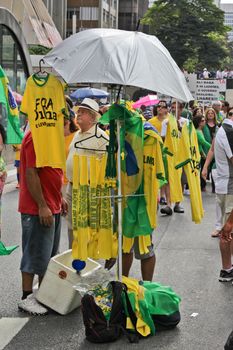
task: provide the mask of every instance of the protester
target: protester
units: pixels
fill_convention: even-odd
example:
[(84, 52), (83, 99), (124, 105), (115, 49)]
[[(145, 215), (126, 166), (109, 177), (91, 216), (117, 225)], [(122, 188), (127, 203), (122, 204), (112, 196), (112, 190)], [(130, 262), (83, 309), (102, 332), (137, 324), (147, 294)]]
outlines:
[(229, 76), (229, 72), (228, 68), (225, 68), (222, 72), (222, 79), (227, 79)]
[(145, 105), (141, 105), (141, 106), (140, 108), (143, 115), (146, 120), (148, 120), (152, 118), (152, 112), (150, 107), (146, 107)]
[(156, 129), (159, 133), (160, 134), (161, 134), (162, 124), (164, 120), (168, 117), (168, 107), (166, 101), (162, 100), (161, 99), (158, 104), (154, 106), (153, 112), (157, 112), (152, 114), (155, 115), (149, 121)]
[[(77, 113), (77, 121), (80, 128), (75, 134), (70, 145), (67, 160), (67, 170), (66, 174), (69, 181), (67, 188), (66, 196), (68, 204), (69, 211), (68, 212), (68, 228), (69, 246), (71, 249), (73, 240), (72, 221), (72, 198), (73, 176), (73, 155), (76, 153), (80, 155), (93, 156), (101, 157), (106, 151), (106, 146), (108, 145), (108, 141), (109, 137), (102, 129), (97, 126), (97, 121), (100, 115), (99, 112), (99, 106), (97, 102), (89, 98), (85, 98), (79, 106)], [(75, 145), (78, 141), (80, 145), (77, 149)]]
[[(205, 118), (206, 122), (203, 128), (203, 134), (206, 141), (210, 143), (208, 144), (212, 144), (212, 142), (218, 129), (219, 125), (217, 121), (217, 116), (215, 110), (212, 108), (207, 108), (205, 112)], [(215, 164), (214, 159), (213, 159), (209, 166), (208, 171), (208, 180), (211, 176), (211, 179), (212, 193), (215, 193), (215, 188), (214, 179), (212, 175), (212, 169), (215, 169)]]
[(223, 77), (222, 76), (222, 72), (219, 68), (216, 72), (216, 79), (220, 79), (220, 81)]
[(228, 101), (223, 101), (222, 104), (222, 108), (221, 112), (223, 116), (224, 120), (226, 118), (229, 107), (230, 106)]
[(224, 119), (224, 117), (221, 111), (222, 105), (223, 104), (219, 101), (214, 101), (212, 105), (212, 108), (215, 110), (216, 114), (217, 121), (220, 125)]
[[(204, 134), (203, 133), (203, 129), (205, 125), (205, 120), (204, 116), (195, 116), (197, 117), (193, 118), (193, 123), (197, 133), (197, 135), (199, 150), (201, 157), (200, 167), (202, 171), (206, 158), (207, 154), (211, 146), (211, 144), (205, 140)], [(201, 176), (201, 189), (202, 191), (206, 191), (206, 181)]]
[(206, 69), (208, 68), (204, 68), (203, 70), (202, 77), (203, 75), (203, 79), (209, 79), (210, 77), (210, 72)]
[[(215, 230), (211, 233), (211, 237), (219, 237), (222, 226), (222, 218), (221, 209), (216, 199), (215, 204), (216, 219), (215, 226)], [(205, 181), (206, 181), (207, 178), (209, 165), (210, 165), (214, 158), (214, 141), (213, 139), (211, 147), (207, 155), (206, 160), (203, 167), (202, 172), (201, 174)], [(217, 177), (216, 168), (216, 163), (215, 165), (215, 169), (212, 169), (212, 176), (215, 182), (216, 182), (216, 175)]]
[(20, 267), (22, 275), (22, 288), (23, 290), (22, 299), (18, 304), (19, 310), (35, 315), (45, 315), (48, 311), (46, 308), (38, 303), (32, 291), (34, 276), (38, 275), (40, 285), (46, 271), (50, 258), (57, 254), (59, 245), (61, 226), (61, 214), (67, 214), (67, 203), (62, 197), (61, 193), (63, 173), (61, 169), (51, 167), (47, 166), (39, 168), (36, 167), (36, 158), (31, 131), (29, 131), (24, 137), (21, 150), (20, 169), (20, 181), (19, 212), (21, 213), (22, 235), (22, 245), (23, 253)]
[(200, 107), (196, 107), (193, 111), (193, 116), (192, 114), (193, 118), (197, 116), (202, 116), (203, 114), (203, 109)]
[[(226, 221), (233, 208), (233, 108), (230, 108), (226, 118), (222, 124), (216, 135), (215, 141), (213, 144), (214, 154), (215, 158), (217, 175), (216, 180), (216, 199), (220, 209), (221, 209), (222, 226)], [(232, 259), (233, 245), (229, 230), (226, 234), (224, 230), (221, 232), (220, 249), (222, 261), (222, 268), (220, 272), (219, 281), (221, 282), (225, 282), (233, 280), (233, 274)], [(207, 164), (203, 169), (202, 175), (205, 177)]]
[[(66, 158), (67, 158), (69, 151), (69, 147), (72, 140), (74, 136), (76, 131), (78, 130), (78, 126), (76, 121), (76, 117), (75, 113), (72, 108), (73, 108), (73, 103), (69, 97), (67, 96), (65, 96), (67, 103), (69, 115), (69, 118), (65, 119), (64, 120), (64, 128), (65, 142)], [(66, 187), (68, 183), (68, 180), (66, 176), (66, 172), (64, 172), (63, 187), (63, 194), (67, 193), (66, 192)]]

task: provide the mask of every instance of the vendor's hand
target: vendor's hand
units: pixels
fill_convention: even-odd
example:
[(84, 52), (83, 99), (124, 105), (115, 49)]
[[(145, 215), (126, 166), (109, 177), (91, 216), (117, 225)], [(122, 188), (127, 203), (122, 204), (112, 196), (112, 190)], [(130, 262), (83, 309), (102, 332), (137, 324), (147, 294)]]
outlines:
[(232, 222), (227, 222), (222, 229), (219, 234), (220, 234), (220, 237), (221, 241), (222, 241), (226, 243), (231, 241), (232, 240), (232, 236), (233, 224)]
[(116, 259), (114, 258), (110, 258), (109, 260), (105, 260), (105, 264), (104, 268), (108, 270), (109, 270), (115, 265), (116, 261)]
[(201, 174), (202, 177), (205, 181), (207, 177), (208, 169), (204, 167), (203, 167)]
[(51, 211), (48, 206), (43, 206), (39, 208), (39, 216), (41, 225), (43, 225), (49, 227), (53, 224), (53, 216)]
[(61, 215), (66, 216), (68, 212), (68, 205), (67, 201), (63, 198), (62, 198), (61, 213)]

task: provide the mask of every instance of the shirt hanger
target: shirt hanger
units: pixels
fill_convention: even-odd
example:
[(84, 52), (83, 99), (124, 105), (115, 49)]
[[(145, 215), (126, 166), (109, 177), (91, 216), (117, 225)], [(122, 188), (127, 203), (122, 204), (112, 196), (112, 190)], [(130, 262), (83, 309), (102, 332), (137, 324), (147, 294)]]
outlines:
[(90, 148), (79, 146), (78, 145), (90, 139), (95, 138), (100, 139), (102, 138), (108, 142), (109, 142), (109, 139), (103, 136), (102, 134), (98, 135), (97, 132), (98, 123), (96, 123), (95, 128), (95, 134), (93, 135), (76, 142), (75, 142), (74, 146), (76, 149), (80, 149), (93, 151), (102, 152), (106, 152), (107, 150)]
[(40, 79), (43, 78), (47, 78), (47, 77), (49, 73), (42, 69), (42, 63), (45, 64), (45, 63), (44, 59), (40, 59), (39, 64), (39, 69), (35, 74), (36, 77)]

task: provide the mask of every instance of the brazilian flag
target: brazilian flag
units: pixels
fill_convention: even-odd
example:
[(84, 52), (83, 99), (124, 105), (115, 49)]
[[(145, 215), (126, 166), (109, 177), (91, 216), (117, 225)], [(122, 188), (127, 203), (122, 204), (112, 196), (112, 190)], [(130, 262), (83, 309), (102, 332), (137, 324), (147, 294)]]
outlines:
[(9, 85), (9, 81), (4, 71), (0, 65), (0, 104), (3, 104), (6, 110), (7, 114), (6, 132), (7, 134), (7, 144), (21, 144), (23, 136), (23, 134), (21, 130), (20, 129), (19, 114), (18, 107)]
[(123, 203), (123, 211), (122, 230), (124, 236), (133, 238), (137, 236), (150, 234), (153, 230), (151, 227), (147, 211), (145, 198), (143, 188), (143, 156), (144, 134), (143, 120), (142, 119), (138, 112), (129, 111), (125, 106), (117, 104), (113, 104), (105, 114), (100, 118), (99, 122), (103, 124), (110, 123), (110, 139), (106, 172), (106, 176), (109, 177), (113, 174), (116, 174), (116, 166), (115, 157), (116, 149), (115, 120), (121, 120), (120, 139), (121, 161), (121, 170), (122, 192), (125, 197)]

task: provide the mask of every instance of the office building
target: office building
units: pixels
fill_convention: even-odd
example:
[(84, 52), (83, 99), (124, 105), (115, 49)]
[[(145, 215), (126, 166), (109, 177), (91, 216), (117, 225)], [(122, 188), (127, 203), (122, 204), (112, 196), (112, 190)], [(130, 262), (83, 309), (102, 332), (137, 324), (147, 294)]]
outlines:
[[(143, 17), (147, 10), (149, 5), (149, 1), (147, 0), (119, 0), (119, 29), (128, 30), (132, 31), (136, 30), (139, 19)], [(141, 26), (139, 30), (142, 30)]]
[(62, 41), (61, 36), (58, 31), (48, 12), (46, 7), (42, 0), (7, 0), (9, 1), (0, 0), (0, 7), (3, 7), (7, 9), (13, 14), (20, 25), (27, 43), (29, 45), (39, 45), (44, 46), (48, 48), (52, 48)]
[(66, 13), (67, 15), (67, 0), (43, 0), (44, 3), (48, 11), (48, 12), (52, 19), (58, 31), (63, 39), (67, 38), (66, 37), (66, 28), (67, 24), (66, 22), (67, 18)]
[(233, 41), (233, 4), (221, 3), (220, 7), (224, 12), (224, 24), (230, 27), (231, 27), (231, 29), (228, 33), (228, 39), (229, 41)]
[(67, 36), (80, 31), (93, 28), (118, 28), (118, 0), (67, 0)]

